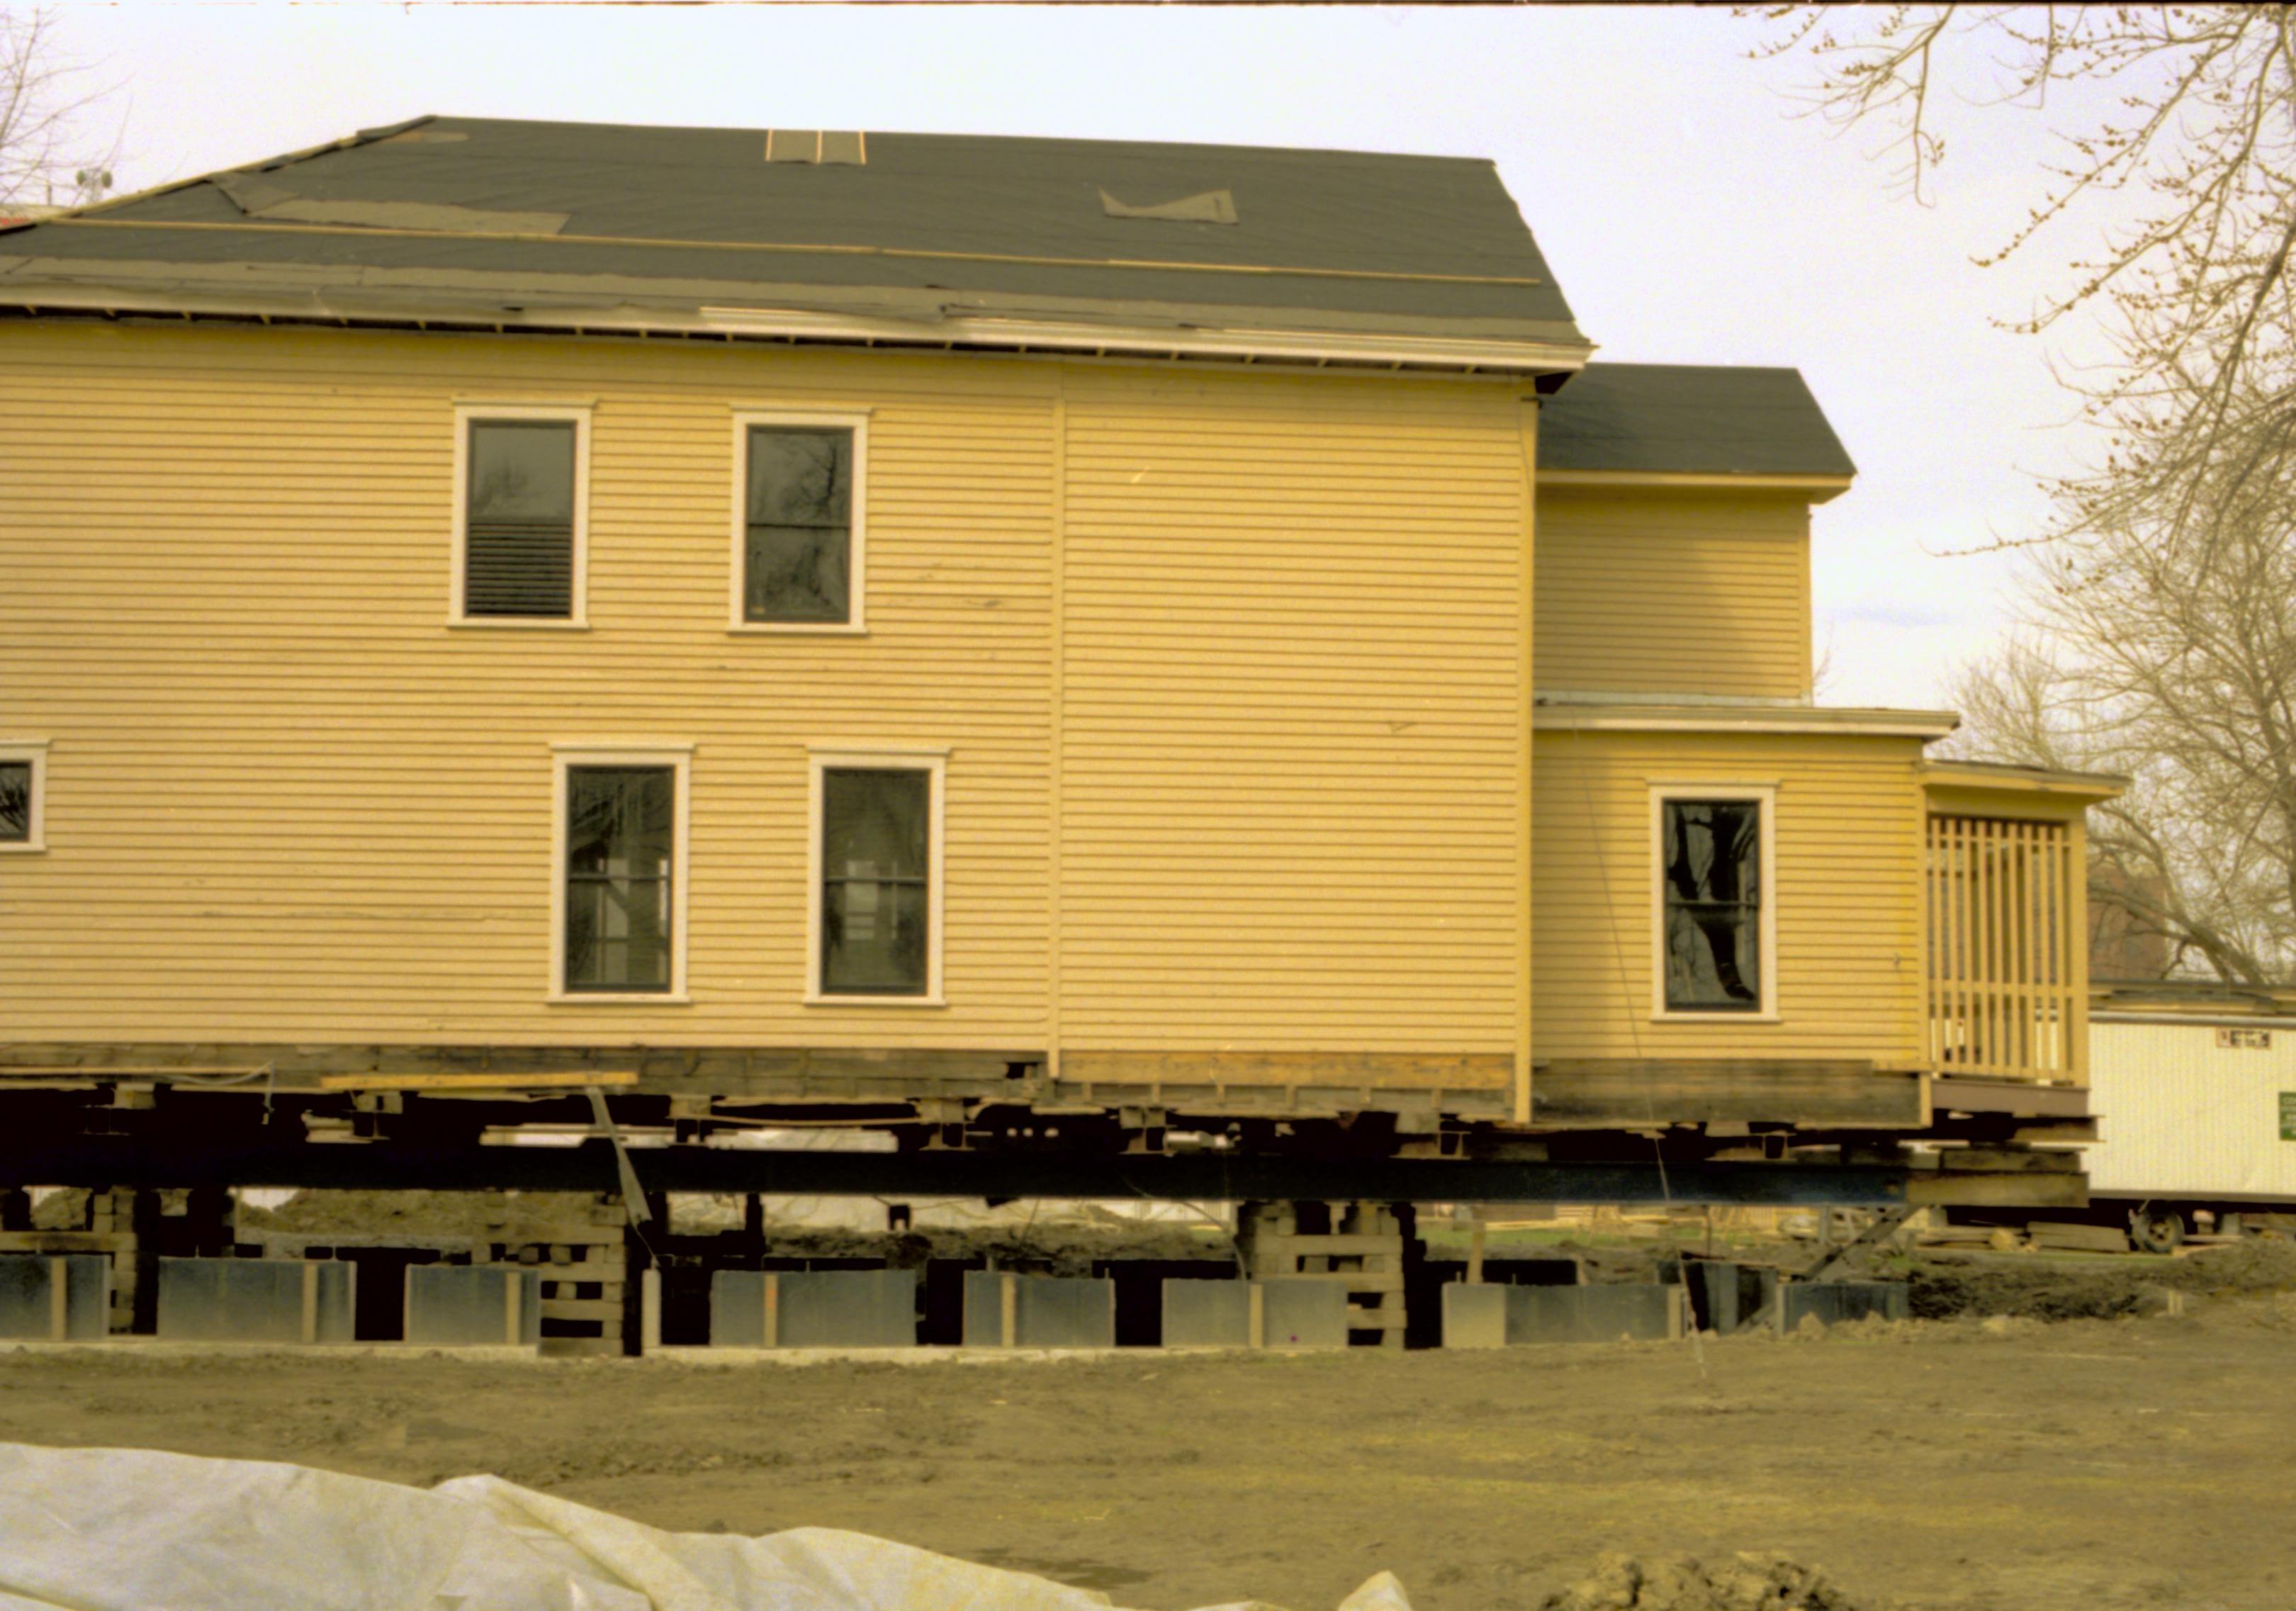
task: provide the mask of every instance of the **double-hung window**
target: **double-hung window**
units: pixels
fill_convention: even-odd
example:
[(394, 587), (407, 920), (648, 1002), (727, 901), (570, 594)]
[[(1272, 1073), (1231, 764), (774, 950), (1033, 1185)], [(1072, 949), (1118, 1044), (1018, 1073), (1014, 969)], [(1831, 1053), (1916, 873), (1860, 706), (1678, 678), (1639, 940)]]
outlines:
[(455, 513), (452, 619), (459, 624), (578, 627), (585, 621), (588, 412), (579, 407), (472, 405), (457, 408), (457, 501)]
[(938, 1006), (941, 999), (940, 928), (944, 752), (816, 751), (813, 756), (812, 924), (808, 999), (819, 1003), (845, 999)]
[(558, 746), (557, 896), (554, 995), (564, 999), (685, 999), (685, 859), (688, 752)]
[(732, 624), (735, 630), (858, 632), (863, 627), (866, 416), (740, 412), (735, 415), (736, 473)]
[(0, 741), (0, 852), (36, 852), (45, 850), (44, 801), (47, 744), (45, 741)]
[(1657, 1017), (1727, 1015), (1768, 1018), (1775, 1016), (1774, 875), (1772, 846), (1775, 792), (1769, 788), (1683, 786), (1653, 791)]

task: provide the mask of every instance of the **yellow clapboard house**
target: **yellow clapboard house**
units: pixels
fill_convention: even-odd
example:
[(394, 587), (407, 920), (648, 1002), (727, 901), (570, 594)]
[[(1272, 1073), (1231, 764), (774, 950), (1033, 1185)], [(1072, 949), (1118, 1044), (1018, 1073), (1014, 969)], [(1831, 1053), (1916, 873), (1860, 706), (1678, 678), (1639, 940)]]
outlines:
[(1419, 1140), (1665, 1131), (1687, 1156), (1732, 1157), (1859, 1136), (2076, 1134), (2083, 1080), (2082, 810), (2112, 783), (1931, 760), (1952, 715), (1812, 703), (1808, 510), (1848, 489), (1853, 467), (1796, 373), (1600, 364), (1489, 163), (1350, 153), (800, 131), (635, 128), (430, 118), (0, 233), (0, 1069), (262, 1070), (276, 1083), (353, 1072), (626, 1068), (687, 1118), (856, 1102), (963, 1126), (1220, 1127), (1265, 1139), (1330, 1125)]

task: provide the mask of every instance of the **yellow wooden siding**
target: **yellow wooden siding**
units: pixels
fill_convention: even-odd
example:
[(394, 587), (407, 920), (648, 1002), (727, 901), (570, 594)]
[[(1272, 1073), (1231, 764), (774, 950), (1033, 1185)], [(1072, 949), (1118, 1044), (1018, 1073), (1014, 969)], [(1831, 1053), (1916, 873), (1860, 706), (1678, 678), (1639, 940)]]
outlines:
[[(1108, 1048), (1511, 1052), (1519, 1019), (1522, 473), (1513, 391), (1482, 384), (717, 348), (368, 333), (15, 325), (0, 349), (0, 737), (51, 738), (48, 854), (0, 862), (0, 1039), (593, 1042), (1039, 1048), (1050, 1037)], [(808, 743), (947, 742), (946, 1009), (803, 1005)], [(548, 1004), (554, 741), (693, 743), (688, 1005)], [(587, 631), (447, 628), (453, 406), (472, 399), (593, 404)], [(866, 637), (729, 635), (734, 407), (871, 407)]]
[[(51, 737), (49, 852), (0, 867), (0, 1039), (332, 1039), (1036, 1046), (1043, 1040), (1053, 377), (1043, 368), (738, 349), (409, 336), (16, 326), (0, 354), (0, 735)], [(804, 1007), (808, 743), (947, 742), (947, 1010)], [(689, 1006), (549, 1005), (554, 740), (693, 742)], [(593, 400), (588, 631), (447, 629), (453, 405), (458, 399)], [(734, 405), (872, 405), (866, 637), (729, 636)]]
[(1092, 370), (1071, 375), (1067, 398), (1062, 743), (1062, 1037), (1069, 1048), (1513, 1052), (1519, 1026), (1521, 568), (1526, 563), (1521, 406), (1509, 392), (1455, 382), (1342, 384), (1310, 378)]
[(1807, 698), (1811, 687), (1811, 614), (1808, 507), (1799, 495), (1587, 488), (1540, 489), (1538, 501), (1535, 678), (1541, 692), (1615, 692), (1782, 698)]
[[(1911, 1069), (1923, 1061), (1924, 974), (1920, 899), (1923, 850), (1923, 802), (1916, 775), (1916, 741), (1868, 737), (1546, 731), (1537, 737), (1534, 775), (1538, 842), (1534, 867), (1534, 1047), (1538, 1058), (1860, 1058)], [(1776, 1021), (1654, 1021), (1652, 1015), (1654, 922), (1652, 786), (1654, 785), (1775, 785)]]

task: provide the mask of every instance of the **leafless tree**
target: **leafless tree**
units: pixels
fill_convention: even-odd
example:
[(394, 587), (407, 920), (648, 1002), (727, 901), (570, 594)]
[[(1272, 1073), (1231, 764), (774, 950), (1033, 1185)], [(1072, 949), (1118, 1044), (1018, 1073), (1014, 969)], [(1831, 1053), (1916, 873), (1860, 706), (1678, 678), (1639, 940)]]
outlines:
[(1962, 676), (1955, 694), (1970, 723), (1965, 750), (1981, 758), (2126, 774), (2132, 781), (2128, 794), (2091, 812), (2091, 900), (2125, 913), (2121, 934), (2162, 936), (2169, 971), (2203, 971), (2229, 981), (2268, 983), (2296, 968), (2296, 555), (2286, 511), (2296, 500), (2254, 497), (2228, 511), (2205, 504), (2194, 520), (2087, 531), (2033, 555), (2020, 636)]
[(63, 54), (57, 41), (58, 12), (45, 6), (28, 10), (0, 10), (0, 203), (92, 200), (110, 185), (110, 168), (116, 151), (95, 147), (83, 132), (84, 117), (101, 95), (88, 82), (86, 67)]
[(2021, 105), (2050, 119), (2063, 157), (2042, 174), (2025, 224), (1980, 262), (1995, 263), (2073, 229), (2086, 204), (2111, 197), (2124, 221), (2091, 251), (2077, 248), (2058, 291), (2014, 327), (2038, 333), (2087, 308), (2111, 341), (2112, 362), (2070, 377), (2110, 446), (2097, 463), (2050, 484), (2057, 516), (2027, 558), (2021, 636), (1959, 680), (1970, 752), (1994, 759), (2125, 772), (2134, 782), (2125, 799), (2092, 813), (2091, 898), (2127, 914), (2126, 932), (2162, 935), (2171, 966), (2257, 982), (2296, 971), (2296, 314), (2289, 268), (2296, 237), (2296, 10), (2285, 5), (1898, 6), (1759, 6), (1774, 31), (1757, 54), (1805, 56), (1816, 67), (1815, 104), (1836, 121), (1889, 127), (1902, 185), (1922, 195), (1947, 154), (1936, 115), (1949, 94), (1983, 118)]
[(1918, 196), (1933, 184), (1947, 152), (1937, 113), (1948, 96), (2000, 114), (2021, 105), (2057, 121), (2063, 159), (2046, 168), (2025, 224), (1980, 262), (1997, 263), (2064, 228), (2087, 202), (2112, 196), (2128, 220), (2070, 261), (2061, 289), (2014, 327), (2038, 333), (2083, 307), (2097, 313), (2118, 360), (2072, 380), (2111, 438), (2110, 456), (2088, 472), (2057, 483), (2062, 530), (2152, 520), (2165, 509), (2187, 521), (2208, 494), (2270, 473), (2296, 446), (2296, 307), (2288, 275), (2296, 237), (2296, 9), (2286, 5), (1964, 5), (1802, 6), (1751, 6), (1773, 29), (1759, 55), (1802, 55), (1816, 68), (1815, 106), (1840, 123), (1877, 123), (1891, 131), (1898, 179)]

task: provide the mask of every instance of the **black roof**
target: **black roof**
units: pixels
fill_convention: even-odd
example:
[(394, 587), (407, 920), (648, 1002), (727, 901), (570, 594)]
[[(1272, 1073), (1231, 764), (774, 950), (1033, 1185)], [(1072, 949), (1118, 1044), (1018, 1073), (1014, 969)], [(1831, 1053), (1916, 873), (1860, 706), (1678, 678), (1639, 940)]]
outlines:
[(113, 275), (142, 284), (501, 298), (600, 295), (687, 304), (811, 297), (825, 306), (894, 316), (1042, 311), (1117, 320), (1226, 316), (1297, 327), (1472, 336), (1587, 347), (1531, 234), (1488, 160), (1289, 149), (881, 133), (831, 136), (830, 150), (861, 160), (767, 160), (768, 137), (813, 152), (814, 132), (666, 127), (429, 117), (0, 234), (0, 281)]
[(1565, 382), (1541, 409), (1538, 461), (1545, 469), (1742, 475), (1854, 476), (1856, 468), (1798, 370), (1785, 368), (1595, 363)]

